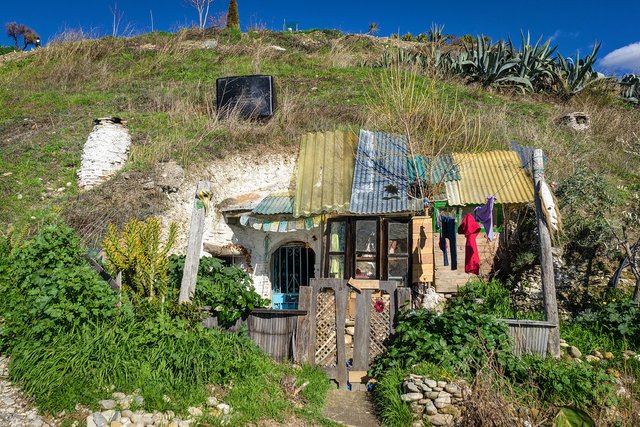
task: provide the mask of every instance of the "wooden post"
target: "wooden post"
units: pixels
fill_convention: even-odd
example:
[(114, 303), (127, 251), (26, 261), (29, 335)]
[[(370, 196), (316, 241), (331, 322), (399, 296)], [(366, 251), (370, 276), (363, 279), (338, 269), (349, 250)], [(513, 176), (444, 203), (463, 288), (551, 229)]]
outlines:
[(544, 172), (543, 153), (541, 149), (535, 149), (533, 155), (534, 196), (538, 230), (542, 279), (545, 319), (555, 326), (549, 332), (547, 351), (555, 358), (560, 358), (559, 333), (559, 323), (557, 305), (551, 240), (548, 225), (546, 224), (542, 210), (542, 203), (540, 197), (540, 190), (541, 186), (544, 181)]
[(207, 181), (201, 181), (197, 183), (196, 194), (194, 200), (193, 209), (186, 252), (186, 256), (179, 297), (179, 303), (190, 302), (195, 292), (196, 283), (200, 257), (202, 252), (204, 225), (206, 213), (204, 204), (197, 196), (198, 192), (211, 192), (211, 184)]

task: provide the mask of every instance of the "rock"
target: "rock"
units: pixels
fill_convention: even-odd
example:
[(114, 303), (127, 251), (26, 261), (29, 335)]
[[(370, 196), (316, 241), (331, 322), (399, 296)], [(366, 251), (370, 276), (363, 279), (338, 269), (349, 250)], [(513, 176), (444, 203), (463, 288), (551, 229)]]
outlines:
[(461, 391), (459, 387), (455, 384), (454, 384), (451, 383), (444, 387), (444, 389), (445, 391), (453, 395), (459, 394)]
[(272, 50), (281, 51), (286, 51), (286, 49), (282, 47), (275, 45), (271, 45), (270, 48), (274, 49)]
[(444, 389), (444, 388), (447, 384), (447, 382), (443, 381), (438, 381), (437, 384), (437, 386)]
[(595, 363), (600, 361), (601, 360), (599, 357), (592, 355), (587, 355), (585, 358), (585, 360), (589, 363)]
[(1, 400), (3, 404), (7, 406), (11, 406), (15, 404), (15, 400), (11, 398), (7, 397)]
[(88, 416), (87, 415), (86, 422), (87, 427), (97, 427), (97, 426), (94, 420), (93, 414)]
[(123, 427), (124, 425), (124, 424), (118, 421), (112, 421), (110, 425), (110, 427)]
[(434, 415), (438, 413), (438, 410), (433, 403), (434, 402), (429, 401), (425, 406), (425, 412), (429, 415)]
[(126, 417), (122, 417), (119, 422), (121, 422), (123, 425), (127, 425), (131, 423), (130, 419)]
[(102, 416), (108, 421), (114, 421), (114, 417), (116, 413), (116, 411), (114, 410), (107, 410), (101, 412)]
[(218, 41), (214, 39), (206, 39), (208, 40), (204, 40), (202, 44), (203, 48), (208, 49), (216, 49), (218, 46)]
[(177, 423), (173, 422), (170, 422), (168, 425), (168, 427), (179, 427)]
[[(345, 320), (345, 326), (349, 327), (350, 326), (355, 326), (355, 320), (353, 319), (348, 318), (346, 319)], [(409, 374), (411, 375), (409, 376), (413, 378), (414, 376), (413, 374)]]
[(141, 396), (135, 396), (133, 399), (133, 401), (136, 405), (141, 406), (145, 405), (144, 404), (144, 398)]
[(450, 399), (451, 395), (451, 394), (445, 391), (442, 391), (438, 393), (438, 397), (440, 398), (449, 397)]
[(565, 126), (577, 131), (581, 131), (588, 130), (590, 126), (590, 117), (587, 113), (583, 112), (573, 112), (563, 116), (558, 119), (558, 123)]
[(570, 347), (568, 343), (564, 342), (563, 343), (561, 339), (560, 346), (562, 348), (568, 348)]
[(349, 326), (351, 327), (346, 327), (346, 333), (350, 335), (354, 335), (355, 333), (355, 327), (353, 326)]
[(426, 398), (434, 400), (439, 397), (439, 392), (435, 391), (430, 391), (432, 392), (426, 392), (425, 395)]
[(412, 424), (412, 427), (423, 427), (423, 422), (421, 421), (417, 421)]
[(404, 389), (405, 393), (419, 393), (422, 391), (421, 390), (415, 383), (407, 381), (407, 382), (404, 383)]
[(97, 412), (93, 414), (93, 420), (95, 424), (96, 427), (107, 427), (109, 423), (109, 422), (101, 413)]
[(438, 397), (434, 402), (434, 406), (439, 409), (443, 408), (447, 406), (451, 405), (451, 401), (450, 397)]
[(217, 407), (217, 409), (221, 411), (224, 415), (228, 415), (232, 412), (232, 408), (227, 404), (223, 403), (219, 403), (216, 407)]
[(425, 379), (425, 381), (424, 381), (427, 386), (433, 389), (433, 388), (437, 387), (437, 382), (433, 380), (429, 379)]
[(430, 392), (433, 390), (430, 387), (425, 384), (421, 384), (420, 387), (424, 392)]
[(453, 416), (448, 414), (434, 414), (436, 415), (432, 415), (428, 416), (428, 419), (432, 426), (448, 426), (453, 424)]
[(351, 345), (353, 341), (353, 337), (351, 335), (345, 334), (345, 345), (349, 346)]
[(598, 350), (594, 350), (592, 353), (592, 355), (600, 359), (604, 358), (603, 357), (602, 352), (601, 354)]
[(125, 417), (130, 419), (133, 414), (133, 412), (127, 409), (128, 410), (123, 410), (121, 414), (123, 418)]
[(218, 401), (216, 397), (212, 396), (209, 396), (207, 400), (207, 406), (212, 407), (213, 407), (217, 406), (219, 402)]
[(410, 404), (411, 412), (414, 414), (418, 416), (418, 418), (421, 416), (425, 409), (424, 406), (416, 402), (413, 402)]
[(603, 356), (605, 360), (606, 359), (609, 360), (614, 358), (614, 356), (612, 352), (605, 352)]
[(142, 184), (143, 191), (144, 190), (150, 190), (155, 188), (156, 186), (154, 181), (148, 181)]
[(187, 411), (191, 416), (196, 417), (200, 417), (203, 415), (203, 411), (199, 408), (195, 407), (189, 407)]
[(583, 355), (582, 354), (578, 348), (574, 346), (570, 346), (568, 350), (569, 355), (573, 358), (579, 358)]
[(126, 394), (121, 392), (115, 392), (113, 393), (112, 394), (112, 398), (116, 400), (121, 400), (125, 398), (126, 396)]
[(110, 410), (116, 407), (116, 402), (113, 400), (102, 400), (98, 402), (99, 406), (104, 410)]
[(446, 406), (446, 407), (441, 408), (439, 412), (443, 414), (448, 414), (454, 416), (454, 418), (460, 415), (460, 410), (454, 406)]
[(156, 186), (160, 187), (163, 192), (168, 193), (174, 193), (178, 191), (184, 182), (185, 178), (185, 173), (182, 167), (179, 166), (174, 160), (157, 165), (154, 174), (155, 179), (154, 181)]
[(433, 386), (432, 391), (440, 392), (443, 391), (443, 388), (441, 387), (434, 387)]
[(408, 393), (400, 395), (401, 399), (401, 400), (409, 402), (421, 400), (423, 397), (422, 393), (417, 393), (413, 392), (415, 393)]

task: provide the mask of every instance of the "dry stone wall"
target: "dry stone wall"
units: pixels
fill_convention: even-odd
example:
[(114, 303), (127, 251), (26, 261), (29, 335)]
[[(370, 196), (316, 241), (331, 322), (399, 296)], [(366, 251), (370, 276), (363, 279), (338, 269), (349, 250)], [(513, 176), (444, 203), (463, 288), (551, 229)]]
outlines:
[(400, 398), (404, 401), (409, 402), (414, 420), (413, 427), (422, 427), (424, 421), (428, 421), (432, 426), (454, 426), (461, 418), (463, 405), (470, 392), (468, 385), (463, 381), (450, 381), (436, 380), (420, 375), (411, 374), (403, 383), (403, 393)]

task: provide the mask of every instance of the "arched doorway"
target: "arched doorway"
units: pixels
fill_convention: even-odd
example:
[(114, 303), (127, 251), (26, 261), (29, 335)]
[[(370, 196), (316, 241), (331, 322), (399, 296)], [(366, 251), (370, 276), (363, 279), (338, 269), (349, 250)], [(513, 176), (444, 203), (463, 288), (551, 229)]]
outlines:
[(271, 257), (272, 305), (274, 309), (298, 309), (299, 287), (309, 285), (310, 278), (314, 277), (315, 254), (313, 250), (303, 243), (295, 242), (297, 243), (288, 243), (278, 248)]

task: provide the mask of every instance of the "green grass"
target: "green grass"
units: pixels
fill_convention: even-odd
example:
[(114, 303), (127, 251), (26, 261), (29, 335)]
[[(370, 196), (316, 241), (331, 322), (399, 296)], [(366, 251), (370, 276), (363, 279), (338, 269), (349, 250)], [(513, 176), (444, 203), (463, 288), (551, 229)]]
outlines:
[[(321, 409), (330, 384), (326, 376), (316, 369), (306, 366), (299, 368), (274, 362), (244, 336), (200, 328), (185, 330), (185, 324), (162, 316), (153, 319), (130, 321), (126, 317), (113, 325), (88, 325), (78, 333), (61, 332), (50, 344), (44, 345), (26, 338), (16, 345), (12, 352), (11, 376), (35, 401), (40, 409), (49, 413), (56, 413), (62, 410), (73, 413), (75, 405), (79, 403), (96, 409), (98, 400), (110, 397), (110, 389), (129, 393), (139, 390), (145, 401), (145, 410), (173, 411), (185, 415), (187, 407), (204, 405), (211, 384), (218, 399), (231, 405), (234, 410), (232, 425), (243, 425), (263, 419), (285, 420), (293, 414), (313, 422), (322, 422)], [(302, 392), (302, 408), (295, 408), (281, 386), (281, 380), (286, 374), (296, 378), (296, 386), (308, 380), (310, 385)]]

